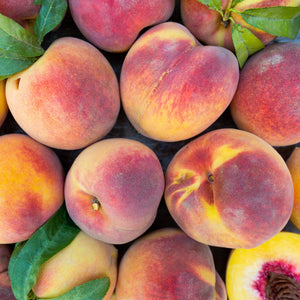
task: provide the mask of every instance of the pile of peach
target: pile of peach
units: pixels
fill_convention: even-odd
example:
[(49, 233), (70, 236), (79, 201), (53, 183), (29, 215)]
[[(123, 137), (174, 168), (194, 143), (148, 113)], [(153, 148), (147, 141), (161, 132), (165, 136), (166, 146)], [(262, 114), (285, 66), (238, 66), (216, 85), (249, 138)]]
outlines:
[[(198, 18), (215, 18), (202, 7), (196, 15), (197, 0), (181, 0), (181, 18), (175, 13), (180, 11), (175, 0), (131, 1), (97, 1), (70, 0), (68, 13), (60, 27), (47, 36), (50, 45), (42, 56), (28, 68), (0, 82), (0, 300), (14, 299), (7, 269), (14, 244), (27, 240), (63, 206), (80, 231), (71, 243), (42, 265), (31, 291), (41, 299), (57, 297), (86, 282), (97, 278), (108, 277), (111, 285), (103, 299), (132, 300), (198, 300), (243, 300), (300, 299), (300, 44), (292, 42), (270, 42), (276, 38), (262, 32), (257, 33), (267, 46), (249, 58), (244, 66), (240, 69), (227, 31), (217, 27), (214, 32), (196, 26)], [(34, 19), (38, 13), (37, 6), (30, 1), (9, 0), (0, 5), (0, 12), (24, 25), (28, 19)], [(65, 36), (67, 23), (74, 27), (75, 36)], [(217, 257), (218, 249), (224, 249), (228, 257)], [(276, 5), (287, 5), (285, 1), (277, 0)], [(221, 269), (220, 258), (226, 266), (226, 271)], [(291, 6), (300, 5), (299, 1), (290, 1)], [(204, 32), (202, 41), (196, 31)]]

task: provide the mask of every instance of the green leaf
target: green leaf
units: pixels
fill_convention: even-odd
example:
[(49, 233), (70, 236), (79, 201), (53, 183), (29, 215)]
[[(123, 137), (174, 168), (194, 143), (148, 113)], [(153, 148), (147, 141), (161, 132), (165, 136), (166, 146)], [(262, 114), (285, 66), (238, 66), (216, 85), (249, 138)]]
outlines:
[(264, 44), (248, 29), (243, 27), (237, 23), (233, 24), (232, 33), (232, 38), (235, 50), (236, 55), (239, 63), (240, 68), (242, 68), (249, 56), (260, 50), (264, 48)]
[(232, 7), (233, 7), (239, 3), (245, 0), (233, 0), (231, 6)]
[(275, 36), (287, 37), (291, 39), (295, 39), (299, 33), (300, 25), (300, 6), (294, 7), (279, 6), (275, 7), (268, 7), (264, 8), (248, 9), (240, 13), (243, 19), (249, 24), (255, 27)]
[(74, 225), (69, 218), (65, 208), (62, 206), (48, 221), (33, 234), (31, 238), (24, 243), (17, 244), (12, 254), (9, 265), (8, 270), (12, 288), (15, 297), (19, 300), (27, 300), (27, 296), (35, 283), (38, 272), (41, 265), (50, 258), (69, 244), (79, 232), (79, 228)]
[(64, 17), (68, 6), (67, 0), (34, 0), (34, 4), (42, 6), (37, 17), (34, 24), (34, 30), (37, 36), (39, 41), (42, 42), (44, 38), (44, 36), (55, 28), (60, 24)]
[(110, 281), (108, 277), (104, 277), (104, 278), (92, 280), (82, 284), (74, 288), (68, 292), (60, 296), (53, 298), (47, 298), (47, 300), (68, 300), (72, 299), (89, 300), (99, 300), (103, 299), (106, 294), (108, 290), (110, 285)]
[(10, 51), (13, 53), (21, 55), (25, 57), (34, 57), (42, 55), (44, 53), (44, 49), (41, 46), (39, 41), (35, 35), (31, 32), (27, 30), (13, 20), (5, 16), (0, 13), (0, 48), (4, 50)]
[(38, 58), (36, 57), (26, 57), (6, 50), (0, 49), (0, 80), (2, 80), (8, 77), (25, 69), (34, 63)]
[(209, 7), (210, 9), (218, 11), (221, 13), (222, 12), (221, 7), (222, 1), (220, 0), (198, 0), (196, 1), (200, 2), (205, 5)]

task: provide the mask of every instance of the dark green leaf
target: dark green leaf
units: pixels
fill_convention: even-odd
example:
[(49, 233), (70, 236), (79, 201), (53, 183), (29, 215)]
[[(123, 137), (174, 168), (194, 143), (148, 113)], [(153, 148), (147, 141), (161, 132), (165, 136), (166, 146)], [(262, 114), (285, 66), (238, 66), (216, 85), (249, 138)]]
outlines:
[(238, 24), (233, 24), (232, 33), (232, 37), (236, 55), (239, 63), (240, 68), (242, 68), (248, 57), (263, 48), (264, 48), (264, 44), (252, 33), (249, 29), (245, 28)]
[(63, 19), (65, 15), (68, 5), (66, 0), (34, 0), (34, 4), (42, 6), (37, 17), (34, 24), (34, 30), (40, 42), (42, 42), (45, 35), (51, 31), (59, 25)]
[(68, 292), (60, 296), (53, 298), (46, 299), (51, 300), (68, 300), (72, 299), (89, 300), (99, 300), (103, 299), (106, 294), (108, 290), (110, 285), (110, 281), (108, 277), (104, 277), (104, 278), (92, 280), (85, 283), (74, 288)]
[(287, 37), (292, 39), (296, 38), (299, 32), (300, 26), (300, 6), (296, 7), (277, 6), (277, 7), (258, 8), (254, 9), (248, 9), (240, 13), (242, 17), (247, 23), (272, 35), (277, 36)]
[(26, 57), (34, 57), (42, 55), (44, 51), (40, 44), (40, 43), (36, 36), (31, 32), (25, 29), (20, 25), (13, 20), (1, 14), (0, 15), (0, 48), (4, 50), (10, 51), (16, 54)]
[(6, 50), (0, 49), (0, 80), (2, 80), (9, 77), (14, 74), (19, 72), (25, 69), (34, 63), (38, 58), (36, 57), (25, 57)]
[(50, 258), (69, 244), (79, 232), (79, 228), (73, 225), (68, 216), (65, 207), (61, 207), (56, 214), (50, 218), (47, 222), (34, 233), (30, 239), (23, 244), (18, 244), (14, 250), (11, 257), (8, 270), (11, 281), (12, 290), (15, 296), (18, 300), (27, 300), (27, 296), (35, 283), (38, 272), (41, 265)]
[(209, 7), (210, 9), (215, 10), (221, 12), (221, 7), (222, 1), (220, 0), (198, 0), (196, 1), (200, 2), (205, 5)]
[(232, 7), (233, 7), (239, 3), (245, 0), (233, 0), (231, 6)]

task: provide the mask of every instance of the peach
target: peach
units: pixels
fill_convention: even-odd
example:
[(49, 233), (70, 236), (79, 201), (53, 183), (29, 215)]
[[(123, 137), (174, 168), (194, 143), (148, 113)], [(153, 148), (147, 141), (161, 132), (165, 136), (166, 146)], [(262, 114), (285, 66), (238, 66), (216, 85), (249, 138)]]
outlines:
[(81, 231), (80, 231), (71, 243), (53, 256), (40, 267), (35, 284), (32, 289), (35, 295), (40, 299), (57, 297), (88, 281), (100, 278), (108, 277), (110, 280), (110, 286), (103, 300), (109, 300), (114, 290), (117, 276), (117, 250), (114, 246), (92, 238), (88, 235)]
[(120, 83), (121, 98), (124, 110), (129, 120), (139, 133), (151, 139), (170, 142), (188, 139), (200, 133), (212, 124), (224, 111), (231, 101), (237, 87), (239, 75), (239, 69), (236, 57), (227, 49), (220, 47), (200, 45), (192, 34), (181, 24), (173, 22), (166, 22), (153, 27), (143, 34), (133, 45), (128, 52), (122, 65)]
[(292, 177), (294, 188), (294, 204), (291, 216), (291, 220), (294, 225), (300, 230), (300, 147), (295, 147), (291, 154), (287, 160), (287, 162), (286, 162)]
[(4, 1), (0, 1), (0, 13), (12, 19), (17, 22), (21, 25), (26, 28), (29, 23), (33, 20), (35, 19), (38, 14), (40, 9), (40, 5), (37, 5), (33, 4), (34, 0), (6, 0)]
[(88, 42), (72, 37), (63, 37), (54, 41), (42, 56), (35, 63), (25, 70), (12, 76), (7, 80), (6, 93), (8, 106), (15, 120), (26, 133), (41, 143), (54, 148), (69, 150), (83, 148), (104, 137), (112, 128), (116, 122), (120, 107), (119, 85), (113, 68), (101, 52)]
[(124, 52), (128, 50), (139, 34), (142, 29), (168, 20), (172, 15), (175, 5), (175, 0), (163, 0), (165, 1), (155, 0), (151, 1), (145, 0), (136, 1), (132, 0), (123, 1), (119, 0), (114, 1), (108, 0), (97, 1), (87, 0), (70, 0), (69, 5), (72, 16), (77, 26), (83, 35), (92, 43), (99, 48), (111, 52)]
[(75, 223), (84, 231), (93, 237), (108, 243), (117, 244), (126, 243), (136, 238), (147, 230), (155, 219), (158, 207), (164, 191), (164, 174), (160, 163), (154, 152), (147, 146), (137, 141), (124, 138), (113, 138), (100, 141), (84, 149), (75, 159), (67, 175), (65, 183), (65, 200), (68, 213)]
[(11, 288), (11, 284), (10, 279), (8, 273), (8, 268), (9, 262), (11, 255), (12, 250), (10, 246), (9, 245), (1, 244), (0, 247), (0, 299), (7, 300), (13, 300), (17, 299), (14, 296)]
[(208, 246), (197, 242), (190, 238), (180, 230), (176, 228), (163, 228), (147, 234), (134, 242), (125, 253), (120, 262), (118, 277), (116, 288), (116, 300), (132, 300), (139, 299), (148, 300), (157, 299), (188, 300), (203, 299), (208, 300), (221, 299), (226, 300), (226, 289), (224, 298), (218, 298), (215, 289), (216, 280), (223, 280), (216, 274), (212, 252)]
[(5, 94), (5, 86), (6, 80), (1, 80), (0, 83), (0, 127), (3, 124), (6, 118), (8, 112), (8, 108), (6, 99)]
[(0, 209), (0, 244), (7, 244), (14, 243), (26, 240), (42, 225), (54, 214), (63, 203), (64, 172), (60, 161), (55, 152), (25, 135), (16, 133), (2, 135), (0, 138)]
[(300, 71), (298, 67), (300, 63), (300, 45), (295, 43), (274, 43), (253, 55), (246, 63), (241, 71), (239, 84), (230, 106), (233, 120), (239, 128), (248, 131), (257, 135), (265, 140), (273, 146), (285, 146), (295, 144), (300, 142)]
[(210, 9), (199, 1), (197, 0), (181, 0), (180, 4), (181, 4), (180, 10), (183, 23), (200, 41), (206, 44), (225, 47), (233, 51), (234, 47), (232, 39), (232, 28), (233, 22), (240, 25), (245, 28), (249, 29), (263, 44), (267, 44), (274, 40), (277, 36), (272, 35), (250, 25), (244, 21), (244, 19), (236, 12), (242, 12), (248, 9), (275, 6), (300, 6), (300, 0), (247, 0), (241, 1), (221, 0), (221, 10), (222, 14), (216, 10)]
[(300, 254), (299, 250), (300, 240), (300, 234), (289, 232), (280, 232), (269, 240), (257, 247), (250, 249), (236, 249), (231, 252), (228, 262), (226, 273), (226, 284), (229, 300), (252, 299), (250, 300), (281, 299), (300, 299)]
[(178, 225), (191, 237), (198, 241), (209, 245), (230, 248), (251, 248), (263, 243), (282, 230), (289, 220), (293, 205), (293, 183), (288, 169), (285, 162), (276, 150), (263, 140), (255, 135), (238, 129), (226, 128), (211, 131), (193, 140), (180, 149), (172, 159), (166, 171), (165, 201), (171, 215)]

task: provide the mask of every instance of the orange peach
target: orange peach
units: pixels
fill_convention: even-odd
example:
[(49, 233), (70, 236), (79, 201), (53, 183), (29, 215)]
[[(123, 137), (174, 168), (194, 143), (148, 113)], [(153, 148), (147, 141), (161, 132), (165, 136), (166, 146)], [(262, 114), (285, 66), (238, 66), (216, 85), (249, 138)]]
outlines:
[(25, 135), (15, 133), (0, 136), (0, 175), (1, 179), (0, 184), (0, 244), (14, 243), (26, 240), (43, 224), (56, 212), (63, 202), (63, 197), (64, 175), (62, 166), (55, 152)]
[(8, 108), (6, 99), (5, 94), (5, 86), (6, 80), (1, 80), (0, 83), (0, 127), (3, 124), (6, 118), (8, 112)]
[(242, 12), (248, 9), (275, 6), (300, 6), (300, 0), (245, 0), (241, 1), (223, 0), (221, 1), (221, 13), (216, 10), (210, 9), (199, 1), (197, 0), (181, 0), (180, 5), (181, 17), (184, 25), (202, 42), (209, 45), (213, 45), (225, 47), (233, 51), (234, 49), (232, 38), (232, 28), (233, 22), (240, 25), (245, 28), (249, 29), (265, 46), (277, 37), (252, 26), (245, 22), (238, 12)]
[(250, 249), (236, 249), (231, 252), (228, 262), (226, 273), (226, 285), (229, 298), (231, 300), (252, 299), (250, 300), (300, 299), (300, 254), (299, 250), (300, 240), (300, 234), (289, 232), (281, 232), (260, 246)]
[(292, 177), (294, 188), (294, 203), (293, 210), (291, 216), (291, 220), (294, 225), (300, 230), (300, 147), (295, 147), (291, 154), (286, 162)]
[(124, 138), (113, 138), (100, 141), (84, 149), (74, 161), (67, 175), (65, 185), (65, 200), (68, 213), (75, 223), (84, 231), (93, 237), (113, 244), (123, 244), (136, 238), (147, 230), (154, 221), (164, 190), (164, 174), (160, 163), (154, 152), (147, 146), (137, 141)]
[(289, 220), (293, 205), (293, 183), (288, 169), (284, 160), (274, 148), (260, 138), (250, 133), (236, 129), (227, 128), (211, 131), (191, 141), (178, 151), (172, 159), (166, 171), (166, 177), (165, 200), (171, 215), (180, 227), (190, 236), (200, 242), (214, 246), (230, 248), (251, 248), (263, 243), (282, 230)]
[(235, 95), (230, 106), (233, 119), (237, 126), (241, 129), (248, 131), (257, 135), (265, 140), (273, 146), (285, 146), (295, 144), (300, 142), (300, 71), (299, 67), (300, 61), (300, 45), (295, 43), (274, 43), (253, 55), (246, 63), (241, 71), (239, 84)]
[(226, 48), (211, 46), (202, 46), (190, 32), (181, 24), (172, 22), (167, 22), (153, 27), (143, 34), (133, 45), (128, 52), (122, 66), (120, 82), (121, 98), (125, 113), (134, 127), (142, 134), (152, 139), (171, 142), (188, 139), (200, 133), (212, 124), (224, 111), (231, 101), (237, 87), (239, 75), (239, 69), (236, 57)]
[(50, 147), (69, 150), (82, 148), (104, 137), (112, 128), (116, 122), (120, 107), (119, 85), (113, 68), (101, 52), (88, 42), (72, 37), (64, 37), (54, 41), (42, 56), (35, 63), (25, 70), (12, 76), (7, 80), (6, 89), (7, 102), (10, 110), (16, 121), (25, 132), (38, 141)]
[(179, 229), (171, 228), (163, 228), (150, 233), (140, 238), (133, 243), (125, 253), (120, 262), (118, 277), (116, 288), (116, 300), (148, 300), (157, 299), (188, 300), (203, 299), (208, 300), (221, 299), (226, 300), (226, 289), (222, 299), (215, 291), (216, 280), (221, 280), (221, 285), (224, 286), (222, 279), (216, 274), (213, 257), (210, 249), (207, 245), (199, 243), (190, 238)]
[(10, 257), (11, 257), (12, 249), (9, 245), (1, 244), (0, 247), (0, 299), (7, 300), (14, 300), (16, 299), (13, 294), (11, 287), (11, 284), (10, 279), (8, 273), (8, 268)]
[(114, 290), (117, 276), (117, 249), (112, 245), (94, 239), (81, 231), (68, 246), (63, 249), (53, 256), (40, 267), (35, 284), (32, 289), (35, 295), (40, 299), (57, 297), (64, 294), (74, 288), (88, 281), (100, 278), (108, 277), (110, 280), (110, 286), (103, 300), (109, 300)]
[(111, 52), (123, 52), (129, 49), (142, 29), (168, 20), (172, 14), (175, 6), (175, 0), (166, 0), (162, 1), (158, 0), (141, 0), (137, 1), (133, 0), (122, 1), (118, 0), (114, 1), (108, 0), (97, 1), (87, 0), (70, 0), (69, 5), (72, 16), (77, 26), (84, 36), (93, 44), (101, 49)]

